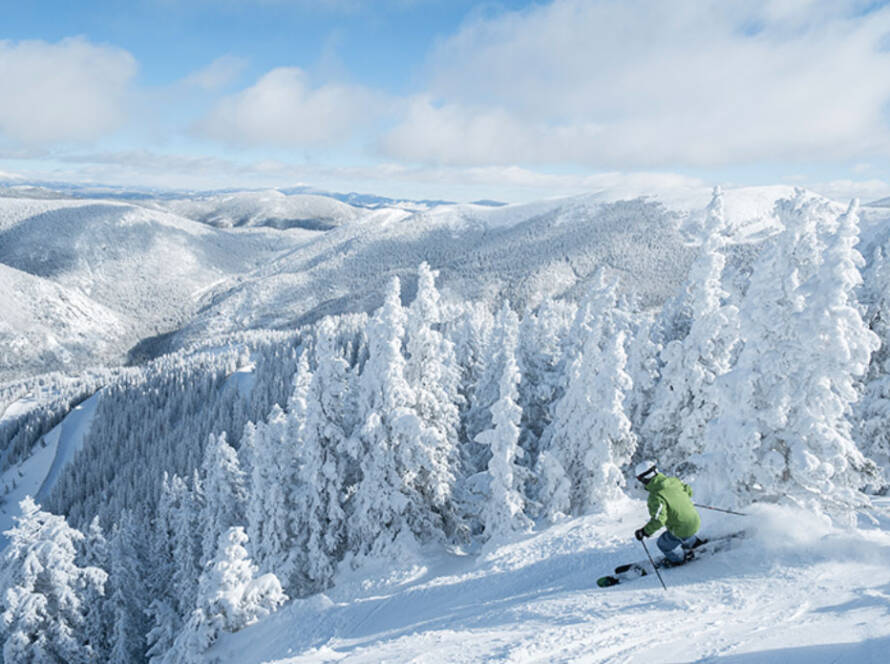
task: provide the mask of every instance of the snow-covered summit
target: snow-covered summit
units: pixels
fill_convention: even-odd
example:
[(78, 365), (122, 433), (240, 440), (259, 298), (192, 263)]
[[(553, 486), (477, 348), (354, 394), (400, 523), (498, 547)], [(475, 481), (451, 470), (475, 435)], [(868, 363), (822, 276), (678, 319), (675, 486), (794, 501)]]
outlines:
[(330, 197), (310, 194), (286, 194), (276, 190), (267, 190), (258, 192), (239, 192), (227, 194), (204, 195), (178, 199), (153, 200), (150, 204), (187, 218), (221, 228), (252, 226), (267, 226), (280, 229), (299, 228), (311, 230), (326, 230), (357, 221), (365, 211)]

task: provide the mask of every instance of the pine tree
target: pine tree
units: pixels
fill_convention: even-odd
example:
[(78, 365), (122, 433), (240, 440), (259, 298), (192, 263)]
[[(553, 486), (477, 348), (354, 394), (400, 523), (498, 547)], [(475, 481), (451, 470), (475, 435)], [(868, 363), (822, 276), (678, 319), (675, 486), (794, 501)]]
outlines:
[[(311, 374), (305, 402), (305, 417), (300, 432), (300, 462), (296, 480), (291, 490), (293, 509), (292, 528), (297, 533), (293, 549), (295, 573), (300, 571), (302, 587), (298, 588), (301, 593), (317, 591), (328, 586), (332, 579), (336, 563), (344, 553), (347, 524), (341, 496), (348, 492), (352, 482), (349, 476), (347, 444), (349, 435), (344, 406), (350, 401), (349, 366), (337, 348), (336, 327), (332, 319), (325, 319), (317, 328), (316, 371)], [(296, 587), (296, 581), (292, 579), (286, 588), (291, 593)]]
[(697, 461), (704, 470), (706, 493), (714, 494), (729, 487), (739, 502), (762, 496), (773, 499), (788, 499), (818, 507), (826, 507), (844, 519), (848, 509), (862, 502), (857, 489), (865, 483), (872, 469), (852, 442), (848, 415), (856, 396), (852, 378), (865, 372), (871, 354), (879, 342), (863, 323), (854, 300), (854, 290), (861, 280), (858, 269), (863, 262), (855, 248), (858, 237), (858, 219), (854, 205), (838, 219), (829, 204), (800, 192), (794, 200), (780, 201), (776, 209), (786, 228), (758, 259), (740, 313), (743, 349), (721, 392), (720, 416), (707, 427), (704, 452)]
[(521, 378), (518, 404), (522, 411), (520, 430), (520, 446), (524, 452), (521, 464), (528, 468), (535, 468), (541, 451), (542, 437), (551, 420), (550, 406), (559, 396), (563, 387), (560, 370), (560, 359), (562, 355), (562, 340), (566, 337), (576, 308), (568, 302), (557, 302), (547, 297), (534, 311), (529, 311), (523, 316), (519, 329), (519, 344), (517, 352), (517, 360)]
[(246, 500), (245, 479), (235, 450), (228, 444), (225, 432), (217, 436), (211, 436), (208, 444), (205, 449), (204, 459), (201, 467), (203, 496), (203, 508), (201, 512), (201, 522), (203, 526), (202, 553), (202, 565), (214, 555), (215, 545), (220, 533), (235, 525), (245, 523), (244, 512)]
[(218, 550), (201, 575), (195, 608), (191, 613), (182, 631), (177, 637), (173, 647), (161, 661), (171, 664), (197, 664), (204, 661), (203, 654), (218, 638), (222, 632), (235, 632), (275, 611), (287, 598), (274, 574), (267, 574), (257, 577), (257, 568), (250, 560), (244, 545), (249, 540), (242, 527), (232, 527), (220, 536)]
[(148, 593), (145, 585), (142, 555), (139, 550), (141, 537), (135, 517), (129, 510), (124, 510), (118, 523), (113, 531), (110, 544), (110, 573), (108, 587), (108, 603), (112, 620), (110, 640), (111, 646), (108, 661), (112, 664), (126, 664), (143, 661), (146, 646), (145, 637), (148, 627), (146, 616)]
[(451, 494), (458, 460), (459, 396), (458, 390), (459, 372), (453, 345), (437, 328), (442, 322), (439, 294), (435, 286), (436, 272), (432, 271), (426, 262), (419, 266), (416, 297), (408, 309), (406, 319), (406, 347), (405, 378), (415, 397), (414, 406), (421, 428), (418, 438), (414, 441), (410, 463), (415, 464), (412, 474), (415, 478), (413, 489), (444, 519), (446, 529), (453, 531), (456, 526)]
[(174, 597), (177, 601), (177, 614), (183, 617), (194, 603), (197, 590), (197, 581), (201, 568), (202, 549), (201, 544), (204, 523), (201, 517), (203, 509), (203, 492), (196, 469), (190, 487), (180, 478), (174, 475), (170, 483), (169, 489), (172, 495), (172, 546), (173, 572), (171, 578)]
[(521, 410), (517, 404), (518, 388), (521, 378), (516, 358), (519, 332), (518, 318), (505, 302), (497, 317), (496, 337), (499, 350), (495, 362), (502, 370), (498, 399), (491, 407), (493, 428), (480, 433), (475, 440), (481, 444), (489, 446), (491, 453), (487, 471), (489, 486), (487, 499), (481, 509), (481, 520), (486, 538), (494, 542), (512, 533), (530, 529), (531, 521), (524, 513), (525, 499), (521, 491), (524, 469), (517, 466), (517, 460), (523, 453), (519, 445)]
[(4, 638), (3, 655), (4, 662), (77, 664), (95, 661), (96, 654), (86, 631), (87, 608), (85, 599), (103, 596), (107, 573), (97, 567), (77, 565), (77, 543), (83, 540), (83, 534), (69, 526), (63, 517), (42, 511), (29, 496), (20, 503), (22, 516), (16, 517), (17, 525), (7, 532), (9, 543), (4, 553), (0, 578), (5, 589), (2, 618)]
[(152, 662), (157, 661), (172, 647), (176, 635), (181, 628), (182, 620), (179, 612), (180, 600), (177, 596), (179, 590), (172, 581), (177, 568), (177, 562), (174, 558), (177, 516), (176, 509), (179, 498), (174, 491), (171, 479), (164, 472), (157, 509), (149, 529), (150, 535), (150, 550), (145, 577), (145, 582), (149, 603), (146, 609), (148, 629), (145, 635), (146, 645), (146, 654)]
[(604, 507), (606, 503), (619, 495), (624, 481), (620, 468), (628, 463), (636, 447), (636, 439), (624, 409), (625, 399), (633, 384), (625, 369), (627, 358), (625, 347), (627, 332), (627, 316), (618, 309), (617, 282), (607, 280), (605, 272), (600, 270), (593, 292), (580, 309), (572, 330), (582, 337), (569, 342), (565, 393), (555, 406), (553, 422), (548, 432), (548, 444), (542, 458), (547, 457), (541, 469), (541, 475), (549, 485), (545, 489), (545, 510), (553, 519), (560, 514), (580, 514)]
[[(85, 626), (85, 633), (93, 651), (93, 655), (98, 661), (107, 659), (109, 651), (113, 617), (103, 594), (95, 591), (83, 598), (86, 607)], [(98, 515), (91, 521), (85, 537), (79, 543), (78, 548), (79, 552), (78, 561), (83, 567), (95, 567), (109, 573), (111, 569), (109, 545), (106, 539)], [(110, 584), (106, 583), (104, 595), (109, 595), (108, 588)]]
[(431, 535), (439, 526), (435, 517), (413, 489), (414, 444), (422, 430), (420, 421), (413, 407), (417, 399), (405, 378), (405, 359), (402, 351), (406, 316), (400, 300), (400, 281), (394, 277), (387, 291), (383, 305), (368, 325), (368, 356), (360, 378), (359, 395), (363, 420), (351, 449), (361, 467), (361, 478), (350, 501), (350, 527), (351, 549), (358, 553), (380, 552), (399, 535), (418, 534)]
[[(294, 554), (294, 533), (291, 528), (290, 513), (293, 507), (287, 496), (295, 480), (298, 439), (290, 422), (300, 416), (293, 412), (285, 414), (277, 404), (270, 414), (267, 422), (261, 422), (248, 434), (253, 450), (252, 470), (246, 515), (253, 557), (261, 570), (275, 572), (285, 580), (293, 574), (290, 562)], [(308, 369), (304, 358), (301, 362), (301, 377)]]
[(661, 378), (654, 391), (652, 407), (642, 429), (646, 440), (643, 455), (657, 460), (664, 470), (687, 474), (695, 470), (690, 461), (691, 457), (701, 451), (704, 428), (717, 414), (717, 396), (714, 392), (714, 382), (730, 370), (739, 335), (738, 308), (725, 302), (728, 294), (722, 289), (721, 278), (725, 264), (722, 250), (728, 240), (722, 192), (716, 186), (712, 200), (707, 209), (703, 229), (704, 235), (699, 255), (690, 270), (686, 288), (686, 297), (691, 317), (688, 334), (683, 338), (668, 342), (661, 354), (662, 363)]
[(881, 340), (881, 347), (873, 355), (863, 389), (863, 395), (857, 409), (858, 428), (855, 433), (861, 450), (870, 458), (874, 459), (882, 469), (882, 476), (874, 481), (872, 490), (883, 491), (890, 483), (890, 427), (886, 426), (890, 418), (890, 261), (886, 260), (886, 247), (877, 247), (866, 277), (866, 292), (868, 296), (867, 320), (870, 328)]

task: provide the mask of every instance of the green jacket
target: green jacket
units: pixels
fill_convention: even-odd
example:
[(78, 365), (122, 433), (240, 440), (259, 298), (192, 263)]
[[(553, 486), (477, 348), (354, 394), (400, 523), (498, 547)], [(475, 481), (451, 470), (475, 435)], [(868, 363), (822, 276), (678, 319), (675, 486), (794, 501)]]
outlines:
[(684, 539), (693, 535), (699, 530), (701, 524), (700, 517), (691, 501), (692, 493), (692, 488), (675, 477), (668, 477), (663, 474), (659, 473), (645, 486), (649, 494), (647, 503), (651, 518), (643, 529), (646, 535), (650, 536), (663, 527), (667, 527), (668, 531), (679, 538)]

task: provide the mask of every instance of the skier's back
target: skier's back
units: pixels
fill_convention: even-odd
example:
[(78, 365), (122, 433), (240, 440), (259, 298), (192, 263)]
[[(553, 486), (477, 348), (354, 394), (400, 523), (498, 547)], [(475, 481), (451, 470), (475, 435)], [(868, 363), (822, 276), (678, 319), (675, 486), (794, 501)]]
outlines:
[[(636, 473), (637, 479), (641, 481), (649, 493), (647, 504), (651, 518), (643, 527), (635, 531), (635, 536), (641, 540), (652, 535), (663, 527), (667, 528), (657, 541), (658, 548), (664, 553), (666, 562), (673, 565), (682, 564), (687, 559), (685, 554), (695, 546), (698, 541), (696, 535), (701, 525), (700, 517), (691, 500), (692, 488), (675, 477), (670, 477), (658, 472), (655, 462), (647, 461), (637, 466)], [(683, 552), (677, 551), (678, 547), (682, 547)]]

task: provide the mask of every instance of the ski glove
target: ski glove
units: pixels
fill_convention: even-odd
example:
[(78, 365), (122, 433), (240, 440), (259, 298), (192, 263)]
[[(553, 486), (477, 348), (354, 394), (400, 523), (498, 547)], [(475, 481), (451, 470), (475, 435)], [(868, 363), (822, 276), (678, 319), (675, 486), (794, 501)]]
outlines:
[(640, 528), (636, 530), (634, 534), (636, 538), (637, 539), (641, 541), (646, 537), (648, 536), (645, 532), (644, 528)]

